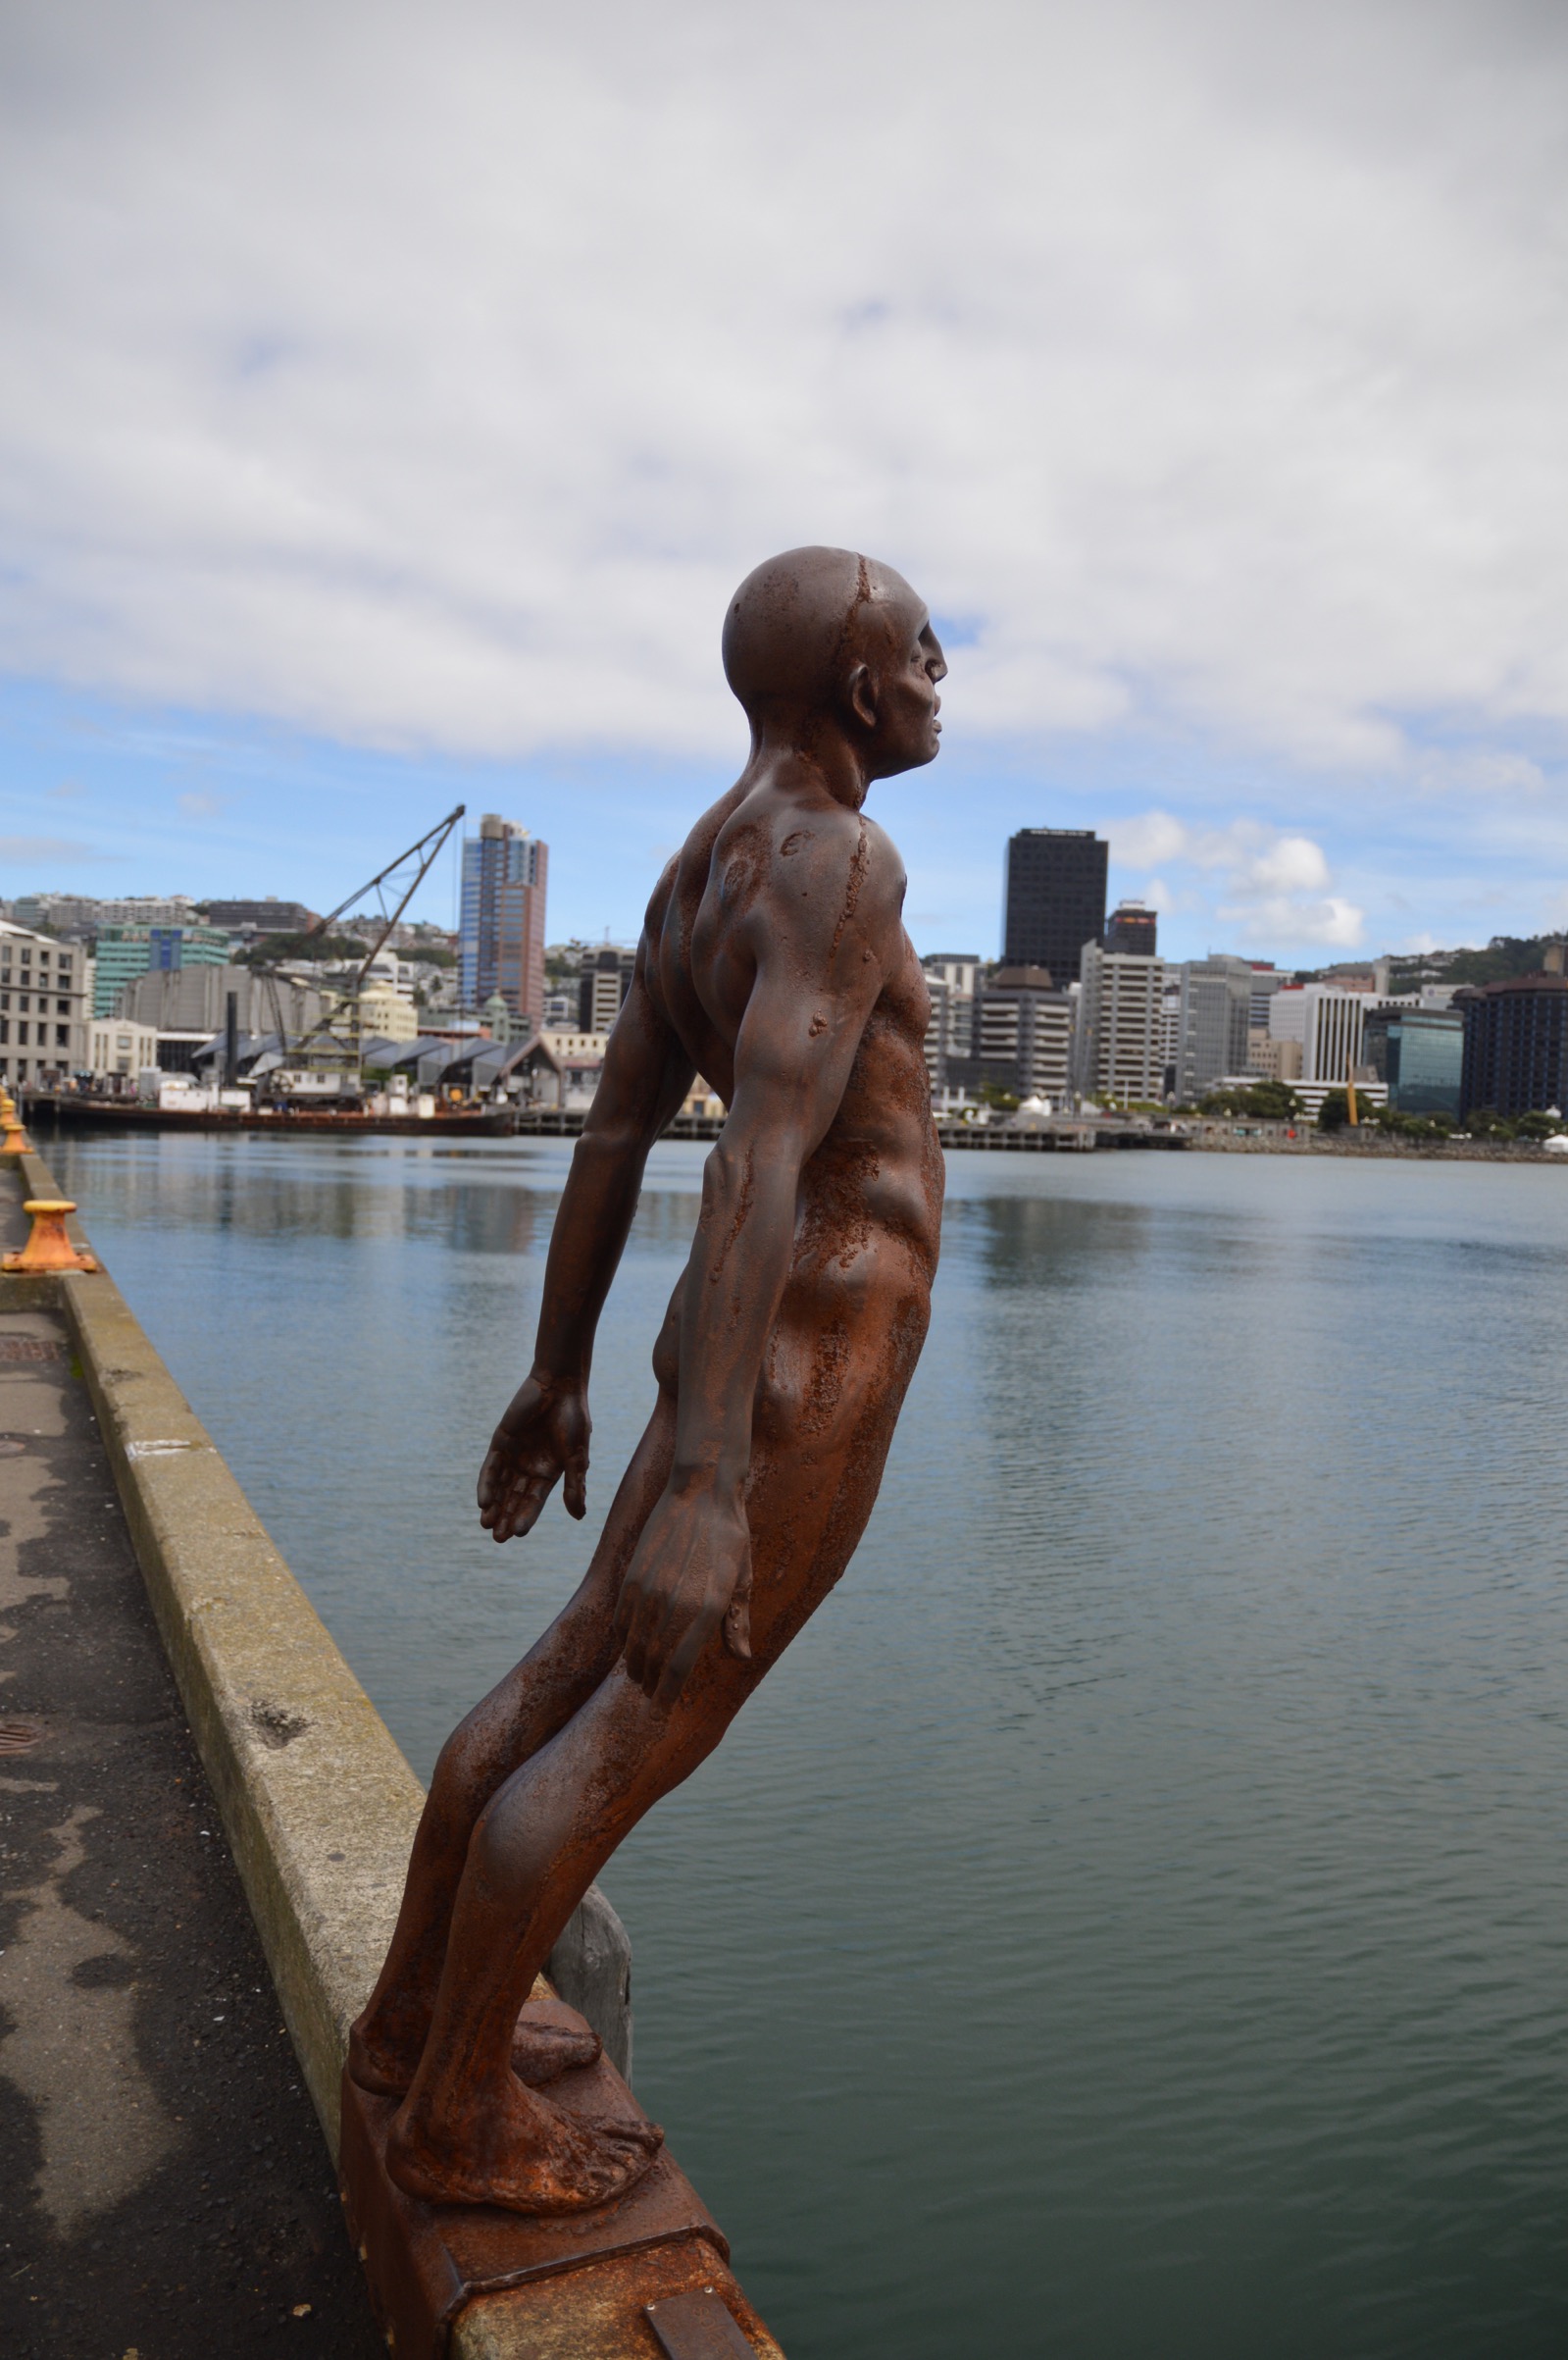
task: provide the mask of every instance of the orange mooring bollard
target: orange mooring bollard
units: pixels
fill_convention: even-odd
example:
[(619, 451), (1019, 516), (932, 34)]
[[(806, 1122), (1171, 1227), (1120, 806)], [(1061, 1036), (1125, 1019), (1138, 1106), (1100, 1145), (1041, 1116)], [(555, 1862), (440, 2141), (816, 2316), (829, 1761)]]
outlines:
[(18, 1155), (31, 1152), (23, 1124), (16, 1116), (12, 1115), (4, 1118), (3, 1127), (5, 1135), (3, 1144), (0, 1148), (0, 1155)]
[(0, 1268), (15, 1273), (47, 1273), (67, 1271), (95, 1271), (98, 1266), (94, 1258), (72, 1245), (65, 1228), (65, 1216), (76, 1211), (75, 1202), (63, 1200), (26, 1200), (24, 1208), (31, 1218), (32, 1228), (25, 1248), (4, 1256)]

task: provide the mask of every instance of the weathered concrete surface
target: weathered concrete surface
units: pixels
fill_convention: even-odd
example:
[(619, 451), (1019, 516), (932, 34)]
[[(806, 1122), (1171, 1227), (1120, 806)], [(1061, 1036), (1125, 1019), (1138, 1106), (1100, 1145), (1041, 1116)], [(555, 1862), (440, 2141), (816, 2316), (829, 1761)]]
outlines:
[[(238, 1878), (161, 1646), (105, 1455), (59, 1312), (21, 1308), (0, 1280), (0, 1441), (23, 1447), (0, 1452), (0, 2351), (10, 2360), (140, 2352), (148, 2360), (270, 2360), (275, 2353), (369, 2360), (381, 2349), (355, 2262), (342, 2235), (333, 2180)], [(0, 1188), (0, 1243), (13, 1244), (25, 1229), (16, 1192)]]

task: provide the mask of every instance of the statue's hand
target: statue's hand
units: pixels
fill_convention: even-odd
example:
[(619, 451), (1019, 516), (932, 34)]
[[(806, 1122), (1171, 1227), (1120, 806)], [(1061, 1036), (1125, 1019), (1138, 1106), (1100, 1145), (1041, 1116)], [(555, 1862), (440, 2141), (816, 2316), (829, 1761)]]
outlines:
[(750, 1658), (751, 1539), (743, 1504), (737, 1496), (701, 1489), (663, 1495), (648, 1519), (621, 1589), (616, 1612), (616, 1629), (624, 1647), (629, 1675), (657, 1704), (673, 1704), (702, 1652), (722, 1622), (729, 1651), (742, 1661)]
[(556, 1482), (565, 1476), (563, 1500), (569, 1513), (580, 1520), (585, 1513), (585, 1482), (591, 1422), (584, 1394), (579, 1385), (556, 1380), (543, 1385), (531, 1375), (517, 1392), (495, 1430), (479, 1477), (478, 1496), (481, 1524), (499, 1542), (531, 1529)]

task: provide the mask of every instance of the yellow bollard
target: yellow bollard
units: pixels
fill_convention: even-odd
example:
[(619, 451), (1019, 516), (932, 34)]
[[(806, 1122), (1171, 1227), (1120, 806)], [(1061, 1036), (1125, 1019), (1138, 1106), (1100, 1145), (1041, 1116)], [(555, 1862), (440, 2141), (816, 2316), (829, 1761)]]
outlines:
[(23, 1124), (16, 1116), (10, 1115), (3, 1118), (4, 1142), (0, 1147), (0, 1155), (18, 1155), (31, 1152)]
[(65, 1230), (65, 1216), (76, 1210), (76, 1204), (65, 1200), (26, 1200), (24, 1209), (31, 1218), (32, 1228), (25, 1248), (0, 1258), (0, 1270), (21, 1273), (48, 1273), (76, 1270), (93, 1271), (99, 1267), (93, 1257), (74, 1247)]

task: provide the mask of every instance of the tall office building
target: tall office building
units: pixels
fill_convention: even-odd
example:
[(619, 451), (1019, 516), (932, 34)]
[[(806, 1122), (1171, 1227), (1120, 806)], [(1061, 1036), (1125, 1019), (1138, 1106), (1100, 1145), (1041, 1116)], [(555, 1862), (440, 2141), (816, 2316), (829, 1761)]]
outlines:
[(498, 992), (514, 1014), (541, 1022), (544, 1008), (544, 964), (547, 846), (520, 826), (491, 813), (482, 817), (478, 837), (465, 837), (463, 851), (459, 967), (463, 1006), (477, 1009)]
[(1181, 995), (1174, 1081), (1177, 1096), (1186, 1103), (1195, 1103), (1223, 1077), (1239, 1076), (1246, 1069), (1253, 977), (1250, 961), (1225, 954), (1212, 954), (1204, 959), (1186, 962), (1181, 971)]
[(1156, 957), (1105, 951), (1096, 941), (1084, 948), (1082, 986), (1077, 1004), (1074, 1054), (1078, 1089), (1102, 1103), (1160, 1101), (1166, 1078), (1165, 963)]
[(1058, 991), (1079, 981), (1085, 945), (1099, 946), (1105, 929), (1108, 845), (1090, 831), (1037, 828), (1020, 831), (1009, 840), (1006, 868), (1003, 965), (1045, 967)]
[(1459, 1112), (1462, 1120), (1473, 1110), (1489, 1108), (1506, 1117), (1547, 1108), (1568, 1109), (1568, 979), (1565, 975), (1563, 945), (1549, 947), (1543, 971), (1456, 992), (1453, 1003), (1464, 1024)]
[(1075, 1003), (1073, 994), (1054, 989), (1047, 970), (1005, 966), (992, 973), (975, 994), (972, 1087), (994, 1081), (1023, 1099), (1041, 1098), (1058, 1108), (1070, 1093)]
[(937, 953), (925, 955), (921, 960), (933, 1005), (926, 1038), (926, 1060), (934, 1094), (973, 1086), (969, 1064), (974, 1052), (974, 1024), (977, 990), (985, 970), (978, 953)]
[(1268, 1001), (1268, 1034), (1273, 1043), (1300, 1045), (1296, 1057), (1281, 1065), (1281, 1078), (1312, 1084), (1340, 1085), (1362, 1062), (1362, 1031), (1365, 1014), (1375, 1001), (1371, 991), (1348, 991), (1327, 983), (1303, 986), (1285, 985)]
[(1103, 947), (1112, 952), (1133, 953), (1153, 956), (1157, 949), (1157, 913), (1137, 900), (1124, 900), (1106, 921)]
[(613, 1028), (633, 978), (636, 953), (632, 948), (607, 946), (584, 956), (581, 969), (576, 1012), (578, 1029), (587, 1033), (607, 1033)]

